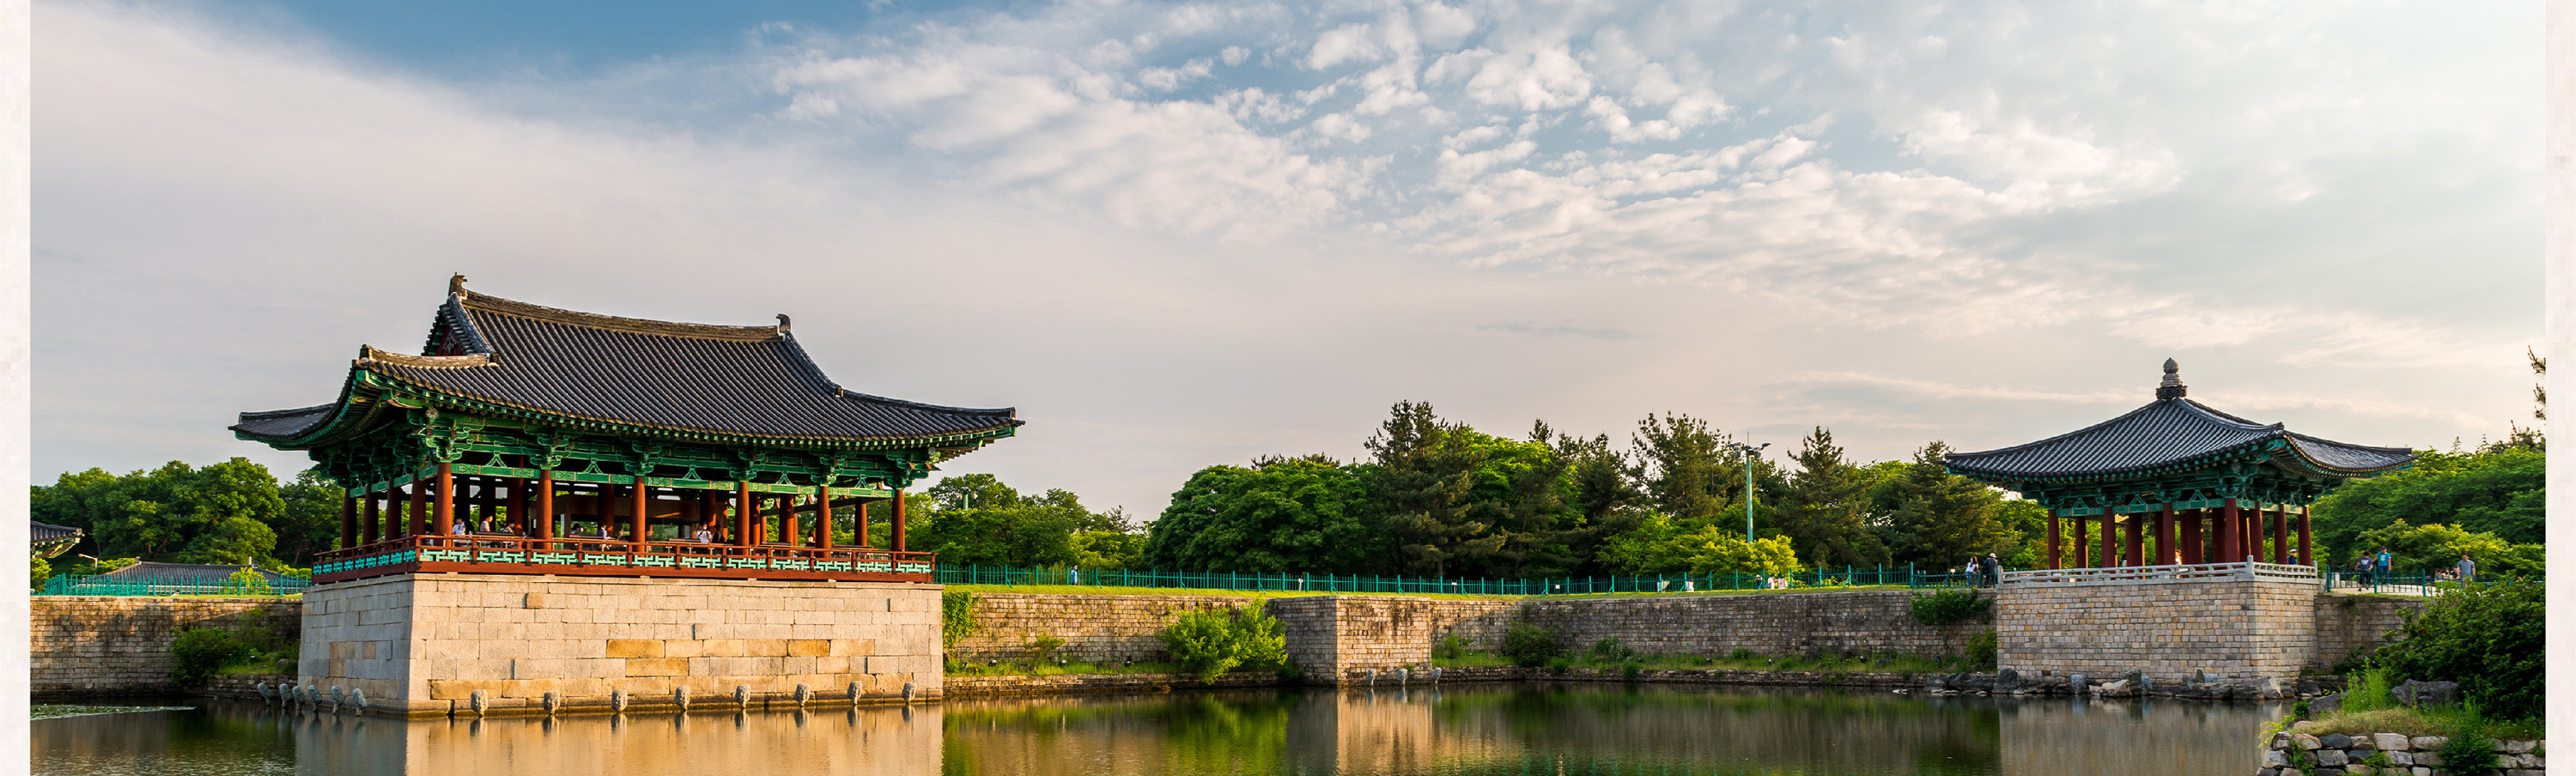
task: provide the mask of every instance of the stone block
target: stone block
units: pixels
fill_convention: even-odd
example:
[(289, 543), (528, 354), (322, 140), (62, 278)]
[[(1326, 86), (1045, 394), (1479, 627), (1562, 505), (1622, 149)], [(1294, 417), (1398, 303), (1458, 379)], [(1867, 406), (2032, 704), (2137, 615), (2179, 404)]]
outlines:
[(2409, 742), (2412, 749), (2421, 752), (2428, 752), (2440, 749), (2444, 745), (2448, 743), (2448, 737), (2432, 736), (2412, 737)]
[(2321, 767), (2341, 767), (2349, 763), (2349, 758), (2344, 750), (2328, 748), (2318, 750), (2315, 754), (2317, 764)]
[(2382, 751), (2400, 752), (2412, 750), (2412, 746), (2408, 737), (2393, 733), (2377, 733), (2370, 736), (2376, 748)]
[(632, 639), (610, 639), (605, 641), (604, 656), (610, 658), (660, 658), (664, 656), (664, 642), (656, 640)]

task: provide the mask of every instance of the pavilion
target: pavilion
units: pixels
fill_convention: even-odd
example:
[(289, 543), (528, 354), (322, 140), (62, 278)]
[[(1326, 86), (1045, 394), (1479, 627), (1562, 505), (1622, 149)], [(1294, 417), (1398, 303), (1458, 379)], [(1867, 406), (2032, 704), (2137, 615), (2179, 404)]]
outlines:
[[(724, 326), (631, 319), (540, 306), (469, 292), (461, 275), (453, 277), (419, 356), (362, 347), (333, 402), (297, 409), (242, 413), (232, 429), (239, 438), (307, 453), (344, 492), (339, 547), (316, 564), (315, 584), (414, 572), (929, 582), (936, 556), (907, 550), (903, 489), (944, 461), (1016, 433), (1014, 409), (964, 409), (885, 398), (847, 390), (821, 373), (792, 334), (786, 314), (773, 326)], [(891, 500), (889, 546), (871, 547), (867, 503)], [(857, 546), (835, 546), (835, 530), (849, 530)]]
[(2291, 432), (2278, 423), (2261, 424), (2231, 415), (2188, 398), (2175, 361), (2167, 359), (2154, 402), (2100, 424), (2038, 441), (1987, 451), (1949, 454), (1944, 461), (1949, 472), (2016, 492), (2048, 509), (2048, 569), (2067, 568), (2061, 554), (2061, 520), (2099, 520), (2099, 551), (2077, 543), (2073, 568), (2166, 565), (2178, 556), (2184, 564), (2224, 563), (2317, 564), (2310, 545), (2309, 505), (2347, 482), (2405, 468), (2417, 457), (2410, 449), (2360, 446)]

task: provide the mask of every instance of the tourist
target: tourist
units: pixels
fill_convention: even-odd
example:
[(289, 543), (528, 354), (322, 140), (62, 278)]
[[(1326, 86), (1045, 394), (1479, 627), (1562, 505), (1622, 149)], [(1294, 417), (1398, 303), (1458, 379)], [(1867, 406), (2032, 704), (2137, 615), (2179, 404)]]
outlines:
[(2388, 548), (2383, 545), (2379, 549), (2375, 557), (2374, 578), (2388, 577), (2393, 576), (2392, 556)]
[(2458, 563), (2454, 568), (2455, 574), (2459, 581), (2464, 584), (2475, 582), (2476, 563), (2467, 553), (2463, 553)]
[(1988, 587), (1995, 587), (2000, 585), (2000, 564), (1996, 553), (1989, 552), (1983, 561), (1982, 570)]
[(1081, 578), (1080, 569), (1077, 565), (1069, 569), (1069, 584), (1077, 586), (1081, 584)]
[(714, 535), (710, 527), (703, 525), (699, 525), (692, 534), (692, 540), (698, 543), (705, 544), (712, 544), (714, 541)]

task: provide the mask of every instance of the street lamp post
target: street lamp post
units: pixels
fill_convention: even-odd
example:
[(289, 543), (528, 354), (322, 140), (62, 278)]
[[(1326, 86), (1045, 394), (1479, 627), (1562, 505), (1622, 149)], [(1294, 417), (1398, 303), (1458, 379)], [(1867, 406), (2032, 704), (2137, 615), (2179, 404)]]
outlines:
[(1754, 476), (1749, 462), (1750, 458), (1759, 454), (1761, 450), (1767, 448), (1770, 443), (1763, 443), (1757, 446), (1739, 442), (1730, 442), (1726, 445), (1740, 454), (1739, 461), (1745, 472), (1747, 505), (1746, 514), (1746, 540), (1748, 544), (1754, 542), (1754, 510), (1757, 503), (1757, 497), (1754, 487)]

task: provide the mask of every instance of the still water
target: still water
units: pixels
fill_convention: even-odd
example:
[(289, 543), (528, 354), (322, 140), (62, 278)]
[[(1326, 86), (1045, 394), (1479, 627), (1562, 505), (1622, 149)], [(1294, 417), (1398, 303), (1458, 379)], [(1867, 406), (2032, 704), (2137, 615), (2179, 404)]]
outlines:
[(1188, 692), (1163, 695), (974, 700), (901, 708), (403, 722), (286, 712), (249, 703), (216, 702), (199, 708), (33, 721), (33, 772), (69, 776), (286, 774), (472, 776), (908, 774), (972, 776), (1106, 774), (1360, 774), (1394, 776), (1478, 776), (1484, 774), (1829, 774), (1946, 776), (2100, 774), (2243, 774), (2252, 772), (2258, 728), (2282, 711), (2277, 706), (2176, 701), (2107, 701), (1923, 698), (1878, 691), (1780, 690), (1670, 686), (1473, 684), (1409, 690)]

